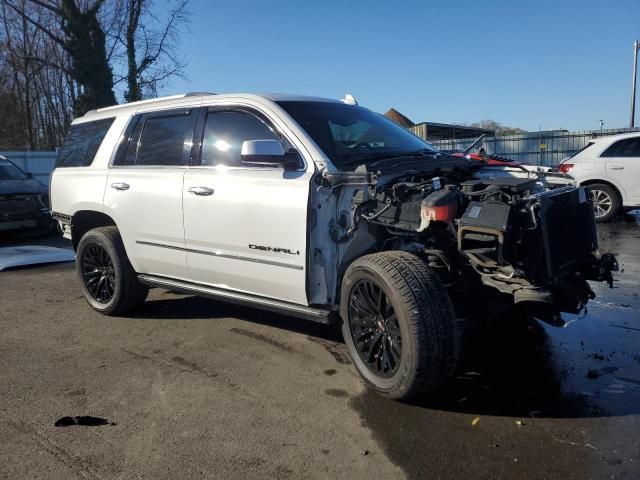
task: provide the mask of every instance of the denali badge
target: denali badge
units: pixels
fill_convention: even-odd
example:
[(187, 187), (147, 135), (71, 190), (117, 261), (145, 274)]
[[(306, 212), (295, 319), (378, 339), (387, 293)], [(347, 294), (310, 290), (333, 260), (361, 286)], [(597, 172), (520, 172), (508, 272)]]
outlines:
[(249, 248), (263, 251), (267, 251), (279, 253), (284, 253), (292, 255), (300, 255), (300, 251), (299, 250), (293, 251), (290, 249), (266, 246), (259, 245), (249, 244)]

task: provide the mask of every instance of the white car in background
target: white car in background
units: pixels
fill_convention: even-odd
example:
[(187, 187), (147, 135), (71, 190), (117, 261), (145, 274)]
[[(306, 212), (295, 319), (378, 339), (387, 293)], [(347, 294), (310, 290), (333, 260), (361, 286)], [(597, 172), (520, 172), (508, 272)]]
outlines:
[(640, 208), (640, 132), (635, 132), (592, 139), (586, 146), (564, 161), (559, 167), (560, 172), (570, 175), (582, 186), (589, 186), (593, 194), (595, 214), (597, 222), (606, 222), (612, 219), (621, 209), (628, 210)]

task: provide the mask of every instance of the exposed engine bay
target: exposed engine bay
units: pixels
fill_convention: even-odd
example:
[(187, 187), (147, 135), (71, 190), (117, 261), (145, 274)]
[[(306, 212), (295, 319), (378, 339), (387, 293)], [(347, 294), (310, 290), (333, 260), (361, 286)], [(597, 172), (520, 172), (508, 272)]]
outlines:
[(469, 292), (468, 285), (474, 284), (491, 291), (507, 303), (526, 305), (540, 318), (553, 324), (561, 324), (560, 312), (578, 313), (594, 295), (586, 280), (613, 282), (611, 272), (618, 268), (615, 258), (609, 254), (597, 256), (597, 236), (591, 195), (587, 188), (577, 187), (571, 183), (548, 185), (543, 172), (531, 172), (515, 175), (499, 168), (470, 165), (447, 157), (428, 170), (404, 168), (396, 173), (393, 167), (374, 170), (361, 166), (353, 172), (324, 173), (322, 182), (338, 199), (336, 203), (338, 217), (330, 226), (331, 237), (340, 247), (344, 264), (365, 247), (367, 251), (400, 250), (412, 251), (424, 257), (449, 288)]

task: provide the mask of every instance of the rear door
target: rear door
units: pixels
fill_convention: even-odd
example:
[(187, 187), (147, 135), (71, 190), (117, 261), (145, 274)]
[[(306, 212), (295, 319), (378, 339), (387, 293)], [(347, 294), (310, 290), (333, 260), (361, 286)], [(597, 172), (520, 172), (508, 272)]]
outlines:
[(621, 185), (623, 189), (622, 193), (626, 196), (625, 203), (628, 205), (640, 205), (640, 137), (634, 137), (618, 141), (612, 145), (606, 150), (601, 155), (606, 162), (606, 174), (616, 185)]
[(183, 178), (190, 162), (192, 142), (197, 114), (197, 107), (141, 114), (133, 118), (126, 132), (126, 140), (119, 149), (108, 177), (104, 201), (106, 213), (110, 214), (120, 229), (127, 253), (136, 271), (183, 279), (188, 278), (184, 245), (184, 235), (182, 207)]
[(248, 166), (241, 163), (240, 156), (242, 142), (248, 140), (276, 139), (282, 142), (286, 152), (291, 145), (285, 136), (277, 130), (266, 115), (253, 108), (228, 107), (203, 109), (203, 132), (200, 165), (189, 169), (184, 178), (183, 205), (188, 268), (191, 278), (196, 282), (222, 288), (306, 305), (307, 207), (313, 166), (301, 166), (300, 171), (284, 171), (282, 167)]

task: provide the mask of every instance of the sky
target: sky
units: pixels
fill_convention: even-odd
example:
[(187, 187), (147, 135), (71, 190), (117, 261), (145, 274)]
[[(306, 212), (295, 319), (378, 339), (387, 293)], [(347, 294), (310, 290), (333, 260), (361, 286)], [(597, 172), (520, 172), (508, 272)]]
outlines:
[(640, 40), (640, 0), (470, 1), (381, 1), (190, 0), (191, 21), (181, 36), (179, 52), (187, 62), (186, 79), (175, 79), (160, 92), (167, 95), (189, 91), (232, 92), (280, 92), (339, 98), (351, 92), (360, 104), (382, 113), (392, 106), (416, 122), (463, 123), (489, 119), (528, 130), (565, 128), (571, 130), (597, 129), (603, 119), (605, 128), (628, 127), (629, 120), (634, 39)]

